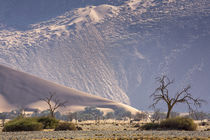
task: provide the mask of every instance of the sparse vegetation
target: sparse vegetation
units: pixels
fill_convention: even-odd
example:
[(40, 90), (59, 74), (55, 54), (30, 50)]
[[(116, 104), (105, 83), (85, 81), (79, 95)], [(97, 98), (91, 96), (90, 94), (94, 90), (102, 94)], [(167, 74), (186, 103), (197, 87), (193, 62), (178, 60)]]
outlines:
[(123, 108), (119, 108), (119, 107), (114, 108), (114, 112), (108, 112), (105, 116), (104, 113), (95, 107), (91, 106), (93, 107), (87, 107), (82, 111), (80, 111), (68, 114), (69, 115), (64, 115), (65, 120), (72, 121), (74, 119), (80, 121), (78, 122), (89, 120), (95, 120), (97, 122), (99, 120), (109, 119), (113, 119), (122, 120), (126, 118), (131, 118), (132, 116), (131, 112), (128, 111)]
[(115, 117), (113, 112), (109, 112), (105, 115), (105, 119), (114, 119)]
[(160, 127), (161, 129), (165, 129), (170, 130), (168, 129), (177, 130), (183, 130), (192, 131), (196, 130), (197, 126), (192, 119), (188, 118), (180, 117), (176, 117), (178, 118), (172, 118), (164, 120), (160, 122)]
[[(88, 115), (89, 114), (93, 120), (82, 122), (77, 122), (77, 128), (73, 123), (65, 122), (60, 122), (56, 119), (52, 117), (46, 116), (40, 117), (26, 118), (20, 117), (13, 120), (7, 123), (6, 124), (3, 130), (3, 131), (8, 132), (13, 131), (11, 132), (18, 131), (39, 131), (43, 129), (53, 129), (56, 131), (66, 131), (77, 130), (92, 131), (112, 131), (124, 131), (149, 130), (165, 130), (163, 131), (172, 130), (186, 130), (191, 131), (196, 130), (197, 126), (193, 121), (192, 119), (186, 118), (177, 117), (164, 120), (156, 121), (152, 123), (148, 123), (143, 125), (144, 122), (137, 122), (133, 120), (132, 123), (131, 124), (129, 119), (123, 120), (114, 120), (116, 119), (111, 120), (107, 120), (107, 122), (103, 121), (99, 121), (99, 123), (95, 123), (95, 119), (99, 118), (99, 115), (101, 120), (102, 119), (103, 114), (101, 111), (94, 107), (88, 107), (83, 111), (75, 113), (77, 118), (81, 117), (85, 117), (79, 115), (84, 115), (84, 114)], [(116, 112), (109, 113), (109, 117), (106, 118), (129, 117), (133, 117), (133, 119), (136, 117), (136, 120), (141, 120), (150, 114), (137, 114), (132, 116), (125, 110), (120, 109), (118, 110), (113, 110)], [(157, 115), (159, 120), (161, 118), (160, 115)], [(161, 113), (158, 109), (157, 114)], [(206, 126), (205, 131), (207, 131), (207, 127)], [(88, 118), (84, 118), (86, 119), (90, 118), (86, 116)], [(51, 130), (46, 130), (49, 131), (53, 131)], [(60, 132), (56, 132), (54, 133), (58, 133)], [(176, 112), (175, 115), (177, 114)], [(114, 122), (109, 122), (112, 121)], [(99, 124), (102, 123), (101, 125)], [(105, 126), (100, 126), (103, 125)], [(200, 126), (199, 129), (200, 131)]]
[(21, 131), (39, 131), (43, 129), (43, 124), (39, 122), (36, 122), (38, 121), (34, 118), (17, 118), (13, 120), (6, 123), (3, 129), (4, 132), (8, 132)]
[(159, 123), (148, 123), (144, 124), (142, 127), (141, 125), (141, 129), (146, 130), (155, 130), (159, 128), (160, 127)]
[(58, 126), (59, 121), (56, 119), (52, 117), (47, 116), (45, 117), (38, 117), (37, 120), (38, 122), (43, 124), (43, 128), (46, 129), (52, 129), (56, 128), (57, 124)]
[(14, 131), (39, 131), (43, 129), (53, 129), (58, 125), (59, 121), (54, 118), (50, 117), (34, 117), (28, 118), (18, 117), (6, 123), (5, 124), (4, 129), (3, 127), (3, 131), (7, 132)]
[(77, 130), (76, 126), (72, 123), (64, 122), (59, 123), (56, 127), (55, 130), (56, 131), (62, 131), (73, 130)]
[(81, 111), (74, 113), (76, 114), (75, 117), (79, 120), (98, 120), (102, 118), (103, 116), (103, 112), (98, 109), (95, 107), (87, 107), (83, 110), (85, 111)]
[(181, 117), (177, 117), (175, 118), (171, 118), (164, 120), (163, 120), (159, 123), (148, 123), (142, 126), (141, 129), (146, 130), (158, 130), (156, 129), (161, 130), (183, 130), (192, 131), (196, 130), (197, 126), (192, 119), (188, 118)]
[[(138, 127), (142, 126), (142, 122), (133, 122), (133, 124), (129, 124), (129, 121), (125, 122), (121, 120), (115, 120), (116, 123), (113, 124), (109, 122), (104, 123), (100, 124), (95, 124), (94, 121), (89, 121), (78, 123), (77, 126), (81, 126), (83, 131), (69, 131), (69, 125), (65, 123), (59, 123), (56, 129), (57, 131), (48, 130), (46, 131), (36, 132), (30, 133), (32, 132), (27, 132), (5, 133), (1, 133), (0, 140), (3, 136), (4, 139), (58, 139), (56, 140), (65, 139), (91, 139), (89, 138), (96, 139), (149, 139), (167, 139), (165, 138), (172, 139), (196, 139), (201, 138), (203, 139), (209, 137), (208, 132), (204, 131), (192, 131), (194, 132), (188, 131), (189, 132), (183, 131), (174, 131), (162, 129), (157, 129), (160, 127), (160, 123), (158, 123), (158, 127), (153, 124), (152, 125), (152, 126), (147, 125), (151, 128), (146, 127), (150, 130), (151, 130), (152, 127), (154, 130), (159, 130), (161, 131), (137, 131)], [(117, 123), (119, 125), (114, 125)], [(61, 128), (57, 129), (59, 126)]]
[(128, 117), (126, 118), (131, 118), (132, 115), (131, 112), (128, 111), (123, 108), (115, 108), (114, 111), (114, 115), (115, 119), (119, 120), (123, 120), (121, 119)]

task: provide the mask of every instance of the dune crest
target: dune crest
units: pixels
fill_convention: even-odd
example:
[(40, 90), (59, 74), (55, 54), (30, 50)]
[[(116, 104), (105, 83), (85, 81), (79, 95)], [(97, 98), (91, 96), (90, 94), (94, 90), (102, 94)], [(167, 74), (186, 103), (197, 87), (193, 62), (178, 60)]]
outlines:
[(11, 106), (20, 107), (27, 107), (34, 108), (42, 110), (47, 109), (47, 107), (44, 103), (40, 101), (40, 98), (47, 97), (49, 96), (49, 92), (55, 92), (59, 99), (68, 101), (67, 105), (65, 108), (61, 108), (61, 111), (69, 112), (70, 111), (75, 111), (79, 110), (73, 107), (77, 106), (75, 107), (80, 108), (87, 106), (94, 106), (100, 108), (107, 108), (114, 109), (118, 107), (123, 108), (132, 112), (132, 113), (136, 113), (138, 110), (129, 106), (119, 103), (100, 97), (82, 92), (75, 89), (70, 88), (51, 82), (44, 80), (26, 73), (15, 70), (4, 66), (0, 65), (0, 102), (1, 100), (0, 107), (0, 111), (10, 110), (15, 109)]

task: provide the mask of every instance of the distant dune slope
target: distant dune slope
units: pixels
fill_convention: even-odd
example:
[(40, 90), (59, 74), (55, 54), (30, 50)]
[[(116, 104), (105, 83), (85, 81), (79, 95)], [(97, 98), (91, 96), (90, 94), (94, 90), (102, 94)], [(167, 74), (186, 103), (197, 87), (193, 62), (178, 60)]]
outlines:
[[(191, 92), (193, 96), (202, 98), (210, 101), (209, 90), (210, 92), (210, 60), (210, 0), (0, 0), (0, 64), (5, 65), (47, 80), (88, 93), (115, 101), (131, 105), (142, 110), (147, 110), (152, 101), (150, 97), (158, 85), (155, 81), (155, 77), (165, 74), (170, 78), (176, 81), (169, 90), (170, 94), (174, 94), (189, 84), (192, 86)], [(174, 111), (180, 112), (186, 112), (188, 108), (177, 105)], [(209, 106), (202, 106), (203, 111), (209, 112)], [(161, 109), (165, 110), (168, 108), (163, 104), (159, 104)]]
[(131, 112), (135, 113), (137, 110), (129, 106), (119, 103), (103, 98), (88, 94), (77, 90), (59, 85), (36, 77), (19, 71), (14, 70), (4, 66), (0, 65), (0, 102), (1, 100), (0, 107), (0, 111), (3, 111), (13, 109), (20, 107), (29, 107), (42, 109), (46, 109), (46, 104), (45, 106), (43, 102), (40, 102), (40, 98), (47, 97), (49, 96), (49, 92), (55, 92), (59, 99), (62, 100), (68, 100), (67, 107), (62, 109), (65, 111), (70, 111), (75, 110), (74, 107), (94, 106), (96, 107), (105, 108), (109, 108), (113, 109), (117, 107), (121, 107), (131, 111)]

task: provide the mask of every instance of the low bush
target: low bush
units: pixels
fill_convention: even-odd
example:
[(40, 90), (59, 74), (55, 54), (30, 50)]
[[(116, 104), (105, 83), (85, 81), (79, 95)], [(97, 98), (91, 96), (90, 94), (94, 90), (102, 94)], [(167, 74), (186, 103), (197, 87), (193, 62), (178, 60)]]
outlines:
[(186, 130), (191, 131), (196, 130), (197, 126), (192, 119), (188, 118), (180, 117), (175, 117), (177, 118), (172, 118), (164, 120), (160, 122), (160, 128), (162, 129), (166, 129), (181, 130)]
[(82, 127), (77, 126), (76, 129), (79, 130), (83, 130)]
[(140, 127), (140, 128), (144, 130), (155, 130), (159, 128), (159, 124), (157, 123), (147, 123), (143, 125)]
[(133, 128), (134, 127), (138, 127), (139, 129), (140, 125), (141, 124), (134, 124)]
[(206, 122), (203, 122), (199, 123), (199, 126), (207, 126), (209, 124)]
[(56, 128), (57, 124), (58, 126), (59, 121), (55, 118), (51, 117), (45, 117), (47, 116), (43, 117), (38, 117), (37, 120), (38, 122), (43, 124), (43, 128), (46, 129), (52, 129)]
[(197, 126), (192, 119), (188, 118), (180, 117), (175, 117), (177, 118), (172, 118), (164, 120), (159, 123), (150, 123), (144, 124), (144, 125), (140, 127), (140, 129), (147, 130), (157, 130), (155, 129), (162, 130), (183, 130), (192, 131), (196, 130)]
[(2, 131), (7, 132), (22, 131), (38, 131), (42, 130), (43, 126), (42, 123), (37, 122), (36, 119), (32, 118), (17, 118), (15, 119), (10, 121), (6, 123)]
[(73, 123), (63, 122), (61, 123), (59, 123), (55, 129), (55, 131), (62, 131), (73, 130), (77, 130), (77, 129)]

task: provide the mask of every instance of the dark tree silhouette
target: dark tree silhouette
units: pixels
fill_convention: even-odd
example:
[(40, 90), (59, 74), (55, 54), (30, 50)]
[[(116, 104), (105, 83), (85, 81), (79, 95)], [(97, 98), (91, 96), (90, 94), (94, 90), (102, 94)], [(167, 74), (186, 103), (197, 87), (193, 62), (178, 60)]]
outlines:
[(139, 113), (139, 112), (135, 114), (134, 117), (134, 121), (140, 121), (148, 118), (148, 114), (144, 112)]
[(50, 92), (49, 93), (49, 97), (46, 97), (39, 99), (47, 103), (49, 107), (50, 115), (52, 117), (54, 117), (55, 112), (58, 108), (62, 107), (66, 107), (65, 106), (67, 102), (68, 101), (62, 101), (58, 99), (58, 96), (57, 98), (55, 91), (54, 93)]
[(207, 117), (208, 115), (202, 111), (193, 111), (189, 113), (189, 117), (195, 120), (199, 120), (204, 121), (202, 120), (209, 118)]
[(5, 113), (5, 112), (1, 113), (0, 114), (0, 118), (2, 123), (1, 123), (3, 127), (4, 127), (7, 116)]
[(192, 87), (190, 85), (186, 87), (181, 91), (176, 93), (177, 94), (173, 97), (169, 96), (169, 91), (168, 89), (169, 85), (173, 84), (174, 82), (174, 80), (171, 80), (166, 76), (165, 75), (161, 77), (157, 77), (156, 79), (159, 84), (159, 86), (155, 91), (150, 97), (153, 98), (153, 102), (155, 102), (150, 106), (155, 108), (156, 104), (157, 104), (161, 101), (164, 101), (167, 105), (168, 109), (166, 118), (169, 118), (170, 116), (170, 114), (174, 106), (175, 105), (179, 103), (184, 103), (188, 105), (189, 110), (193, 110), (192, 105), (194, 105), (196, 107), (201, 107), (202, 102), (204, 102), (205, 101), (199, 98), (197, 98), (191, 97), (193, 96), (189, 93), (189, 89)]
[(166, 116), (167, 115), (159, 110), (161, 109), (155, 109), (154, 112), (149, 118), (152, 123), (156, 122), (154, 121), (159, 121), (165, 118)]

